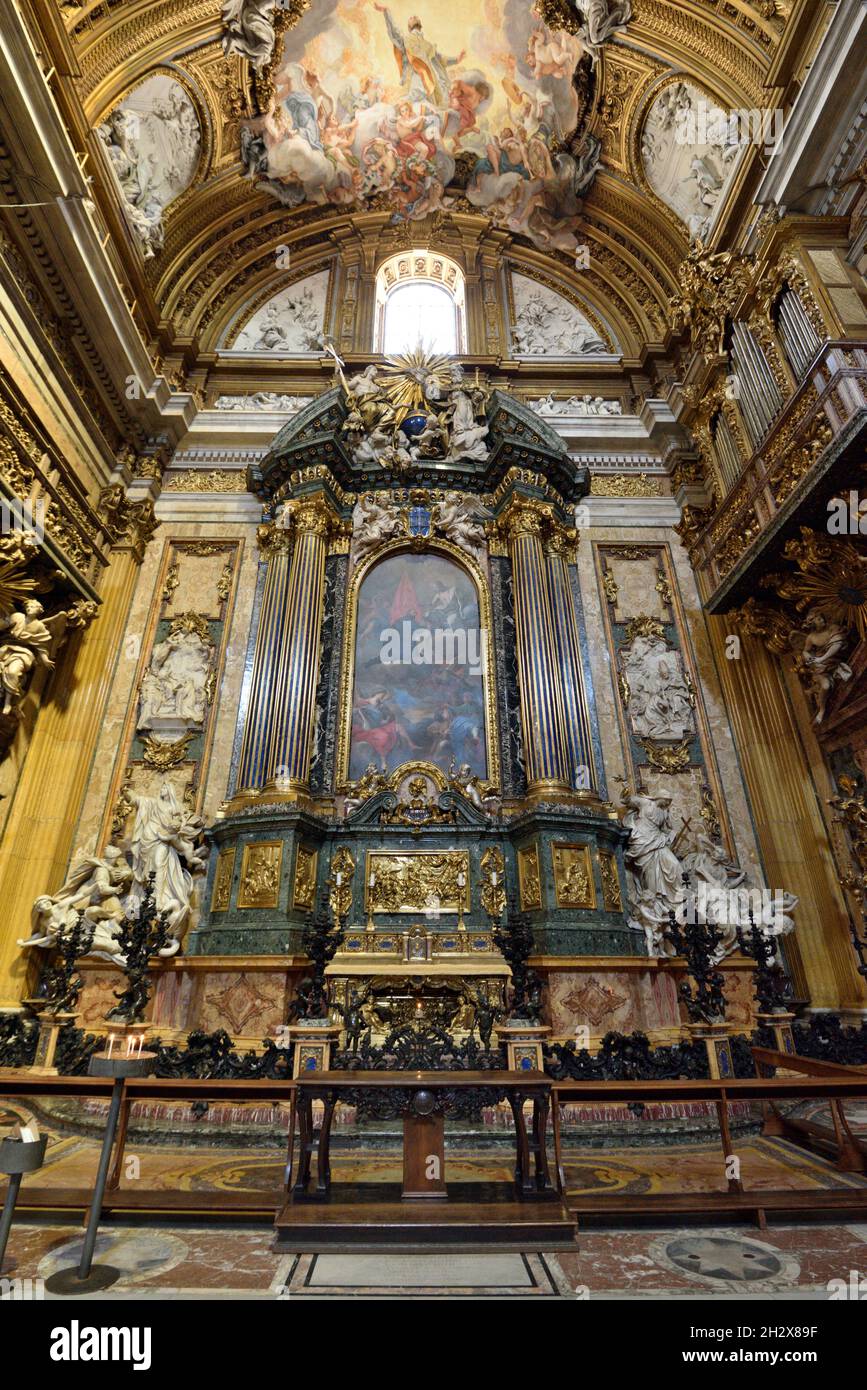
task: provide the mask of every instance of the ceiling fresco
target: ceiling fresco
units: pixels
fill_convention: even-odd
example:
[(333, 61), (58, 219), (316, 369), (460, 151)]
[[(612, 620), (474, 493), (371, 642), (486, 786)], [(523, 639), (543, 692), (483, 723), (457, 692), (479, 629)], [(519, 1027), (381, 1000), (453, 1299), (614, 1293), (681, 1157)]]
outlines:
[(462, 6), (443, 0), (321, 0), (284, 33), (273, 67), (273, 97), (265, 114), (244, 122), (241, 132), (242, 161), (249, 176), (286, 205), (327, 204), (347, 209), (386, 208), (395, 221), (414, 220), (459, 205), (484, 212), (496, 226), (523, 236), (540, 248), (575, 252), (582, 193), (590, 187), (600, 162), (600, 141), (577, 132), (602, 43), (629, 17), (630, 5), (588, 5), (585, 25), (575, 33), (547, 27), (526, 0), (470, 0)]

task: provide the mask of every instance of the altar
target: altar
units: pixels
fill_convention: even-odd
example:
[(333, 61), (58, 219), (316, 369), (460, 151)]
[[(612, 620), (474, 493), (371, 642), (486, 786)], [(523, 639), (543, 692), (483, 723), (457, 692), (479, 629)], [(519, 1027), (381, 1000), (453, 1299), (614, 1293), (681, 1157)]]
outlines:
[[(294, 1131), (290, 1131), (286, 1181), (288, 1197), (275, 1218), (276, 1247), (299, 1251), (352, 1242), (354, 1248), (421, 1247), (428, 1245), (507, 1245), (536, 1240), (546, 1249), (573, 1249), (578, 1227), (550, 1174), (547, 1151), (552, 1082), (542, 1071), (322, 1072), (299, 1079), (297, 1109), (300, 1122), (297, 1154)], [(375, 1101), (377, 1114), (403, 1118), (403, 1184), (332, 1184), (330, 1161), (331, 1128), (337, 1104), (355, 1105), (360, 1097)], [(514, 1182), (457, 1183), (447, 1186), (443, 1125), (445, 1115), (459, 1115), (506, 1100), (513, 1118), (515, 1138)], [(323, 1111), (320, 1125), (314, 1130), (313, 1102), (320, 1101)], [(533, 1110), (529, 1134), (524, 1107)], [(316, 1156), (315, 1187), (311, 1169)]]

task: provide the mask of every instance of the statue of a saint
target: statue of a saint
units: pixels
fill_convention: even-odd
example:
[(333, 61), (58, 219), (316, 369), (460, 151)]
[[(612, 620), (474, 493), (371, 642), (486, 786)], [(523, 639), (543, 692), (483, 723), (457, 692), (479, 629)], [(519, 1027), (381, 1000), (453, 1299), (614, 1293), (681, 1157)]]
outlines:
[(157, 911), (167, 913), (173, 935), (177, 938), (189, 913), (193, 874), (204, 869), (204, 859), (200, 848), (203, 825), (200, 817), (191, 814), (180, 804), (171, 782), (165, 780), (157, 796), (149, 796), (131, 791), (127, 795), (137, 810), (131, 840), (132, 862), (134, 879), (130, 896), (133, 901), (140, 902), (144, 897), (149, 876), (154, 875), (154, 892)]

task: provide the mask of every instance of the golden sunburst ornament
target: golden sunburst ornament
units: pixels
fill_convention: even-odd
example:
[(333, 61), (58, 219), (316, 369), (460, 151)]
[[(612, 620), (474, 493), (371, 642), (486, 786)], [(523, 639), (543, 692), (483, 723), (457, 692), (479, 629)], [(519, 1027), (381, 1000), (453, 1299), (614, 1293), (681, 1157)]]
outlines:
[(36, 592), (42, 592), (45, 586), (37, 579), (26, 577), (25, 567), (22, 563), (6, 562), (0, 564), (0, 612), (5, 616), (12, 612), (14, 608)]
[(847, 628), (856, 630), (862, 641), (867, 637), (867, 557), (849, 541), (826, 537), (802, 527), (800, 540), (790, 540), (783, 549), (784, 557), (798, 566), (799, 573), (792, 575), (771, 574), (763, 580), (765, 587), (774, 588), (782, 599), (792, 601), (800, 612), (810, 607), (827, 619)]
[(387, 364), (383, 369), (382, 384), (400, 420), (400, 413), (406, 414), (433, 406), (446, 394), (451, 383), (453, 363), (451, 358), (442, 354), (433, 354), (420, 343), (413, 351), (387, 358)]

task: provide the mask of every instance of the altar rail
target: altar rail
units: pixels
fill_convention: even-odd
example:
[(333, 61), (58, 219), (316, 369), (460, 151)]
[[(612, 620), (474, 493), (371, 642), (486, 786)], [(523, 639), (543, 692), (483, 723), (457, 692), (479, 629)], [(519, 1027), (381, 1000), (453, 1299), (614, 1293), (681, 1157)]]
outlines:
[[(822, 1066), (822, 1075), (758, 1077), (732, 1080), (574, 1081), (552, 1083), (554, 1156), (560, 1185), (570, 1209), (586, 1222), (653, 1220), (659, 1217), (710, 1214), (752, 1216), (763, 1228), (767, 1213), (801, 1215), (813, 1212), (855, 1213), (862, 1220), (867, 1209), (867, 1183), (853, 1176), (842, 1180), (850, 1185), (833, 1189), (747, 1189), (742, 1179), (729, 1179), (727, 1189), (697, 1192), (602, 1196), (568, 1192), (563, 1173), (560, 1106), (571, 1101), (625, 1104), (704, 1101), (716, 1105), (723, 1161), (733, 1153), (728, 1113), (730, 1103), (818, 1099), (840, 1102), (849, 1099), (867, 1099), (867, 1069), (842, 1067), (757, 1049), (756, 1063), (801, 1070), (801, 1064), (810, 1061), (810, 1070)], [(225, 1218), (272, 1217), (285, 1198), (282, 1188), (270, 1194), (259, 1192), (197, 1192), (142, 1190), (118, 1187), (127, 1130), (120, 1131), (113, 1166), (113, 1186), (106, 1192), (104, 1210)], [(202, 1080), (143, 1078), (125, 1082), (125, 1099), (130, 1105), (137, 1100), (278, 1101), (293, 1106), (297, 1084), (291, 1080)], [(32, 1077), (22, 1071), (0, 1076), (0, 1098), (58, 1096), (111, 1097), (111, 1078), (73, 1077)], [(87, 1211), (90, 1189), (58, 1189), (25, 1182), (17, 1210)]]

